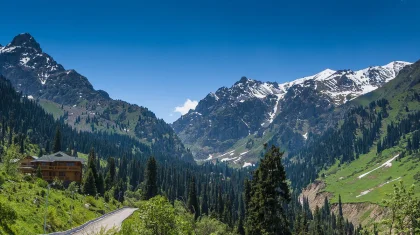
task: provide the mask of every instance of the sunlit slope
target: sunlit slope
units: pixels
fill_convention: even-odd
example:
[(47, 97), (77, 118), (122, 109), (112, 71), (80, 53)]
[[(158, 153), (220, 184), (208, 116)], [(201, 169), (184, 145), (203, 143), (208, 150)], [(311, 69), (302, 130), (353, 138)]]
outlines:
[[(394, 146), (386, 148), (378, 154), (377, 150), (378, 140), (376, 140), (368, 153), (359, 156), (359, 158), (349, 163), (339, 164), (338, 162), (328, 169), (321, 172), (320, 177), (326, 184), (324, 191), (332, 193), (334, 202), (338, 202), (338, 195), (340, 194), (344, 202), (371, 202), (381, 204), (387, 193), (392, 193), (394, 181), (403, 180), (406, 185), (416, 184), (416, 192), (420, 197), (420, 155), (419, 150), (415, 150), (411, 151), (407, 148), (408, 140), (412, 140), (413, 134), (417, 131), (413, 131), (406, 134), (401, 134)], [(380, 89), (358, 98), (352, 101), (352, 104), (367, 105), (371, 102), (383, 98), (389, 100), (389, 116), (383, 119), (379, 138), (382, 142), (387, 134), (387, 126), (392, 123), (396, 125), (410, 115), (420, 110), (420, 63), (418, 62), (403, 70), (397, 78), (390, 82)]]

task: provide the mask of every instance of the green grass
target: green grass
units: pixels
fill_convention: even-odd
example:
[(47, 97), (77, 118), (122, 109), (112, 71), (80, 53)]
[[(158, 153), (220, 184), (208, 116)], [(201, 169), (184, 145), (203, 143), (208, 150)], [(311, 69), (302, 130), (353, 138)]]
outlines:
[(45, 100), (39, 100), (39, 103), (42, 108), (48, 113), (52, 114), (53, 115), (55, 119), (57, 119), (64, 115), (64, 111), (62, 110), (60, 105), (51, 101)]
[[(374, 169), (404, 150), (400, 147), (395, 147), (384, 151), (380, 155), (376, 155), (376, 151), (372, 151), (368, 154), (362, 155), (356, 160), (350, 163), (341, 165), (340, 167), (338, 163), (322, 173), (326, 175), (324, 179), (326, 183), (325, 191), (333, 193), (332, 202), (338, 202), (338, 195), (340, 194), (344, 203), (367, 202), (375, 203), (381, 205), (383, 200), (393, 191), (393, 186), (397, 181), (392, 182), (379, 187), (380, 185), (400, 177), (406, 185), (419, 184), (413, 177), (419, 170), (419, 156), (410, 155), (396, 161), (394, 160), (391, 167), (384, 167), (372, 172), (359, 180), (358, 176)], [(372, 191), (362, 196), (358, 197), (362, 192), (371, 189)], [(420, 187), (417, 186), (416, 192), (420, 197)]]
[[(15, 223), (9, 226), (10, 231), (0, 226), (0, 234), (38, 234), (43, 233), (43, 228), (44, 218), (46, 211), (46, 202), (45, 197), (47, 190), (44, 183), (37, 181), (25, 181), (22, 175), (18, 175), (13, 177), (8, 177), (5, 183), (0, 186), (0, 202), (6, 204), (11, 207), (16, 211), (18, 217)], [(57, 231), (63, 231), (82, 224), (105, 213), (116, 209), (118, 204), (114, 199), (109, 203), (105, 203), (102, 197), (96, 200), (92, 197), (86, 197), (76, 193), (73, 200), (69, 193), (63, 190), (51, 189), (49, 195), (47, 219), (48, 228), (48, 232)], [(71, 205), (75, 207), (72, 211), (70, 208)], [(68, 223), (72, 217), (72, 224)], [(84, 204), (90, 204), (89, 208)]]

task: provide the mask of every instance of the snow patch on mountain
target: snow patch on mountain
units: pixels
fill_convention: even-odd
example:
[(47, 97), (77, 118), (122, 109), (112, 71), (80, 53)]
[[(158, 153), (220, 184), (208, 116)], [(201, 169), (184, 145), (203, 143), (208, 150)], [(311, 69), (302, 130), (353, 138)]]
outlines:
[(254, 166), (255, 165), (249, 162), (245, 162), (243, 165), (243, 168), (250, 167), (250, 166)]
[(277, 113), (278, 106), (279, 102), (283, 97), (285, 95), (281, 94), (276, 94), (276, 102), (274, 106), (273, 111), (272, 113), (269, 113), (269, 118), (268, 122), (271, 123), (273, 122), (274, 118)]
[(20, 59), (20, 64), (22, 65), (26, 65), (27, 63), (30, 59), (29, 57), (24, 57)]

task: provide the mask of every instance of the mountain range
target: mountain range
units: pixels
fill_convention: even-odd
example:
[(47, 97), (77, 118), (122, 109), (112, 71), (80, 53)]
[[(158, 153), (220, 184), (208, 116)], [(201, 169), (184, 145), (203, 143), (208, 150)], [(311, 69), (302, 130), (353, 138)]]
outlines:
[(243, 77), (230, 88), (224, 87), (210, 93), (198, 103), (197, 107), (181, 117), (171, 125), (181, 139), (193, 152), (196, 158), (200, 160), (214, 160), (227, 161), (244, 166), (248, 166), (257, 161), (262, 152), (264, 143), (272, 143), (280, 145), (285, 149), (291, 151), (299, 149), (312, 134), (320, 133), (333, 122), (324, 116), (338, 107), (362, 95), (370, 92), (382, 86), (396, 77), (400, 70), (411, 63), (400, 61), (394, 61), (382, 66), (372, 66), (358, 71), (346, 70), (336, 70), (327, 69), (316, 74), (280, 84), (276, 82), (263, 82)]
[(372, 66), (358, 71), (326, 69), (314, 75), (301, 78), (286, 83), (264, 82), (243, 77), (230, 88), (224, 87), (210, 93), (198, 103), (197, 107), (181, 117), (170, 126), (146, 108), (119, 100), (111, 99), (105, 91), (94, 89), (88, 79), (74, 70), (66, 69), (43, 51), (39, 43), (28, 32), (16, 36), (9, 44), (0, 47), (0, 73), (10, 80), (14, 87), (29, 99), (34, 99), (46, 110), (78, 130), (94, 132), (115, 133), (128, 135), (154, 148), (165, 149), (165, 153), (187, 159), (191, 162), (193, 154), (198, 161), (219, 159), (242, 166), (248, 166), (256, 163), (263, 152), (263, 143), (280, 145), (284, 150), (293, 151), (300, 149), (311, 136), (322, 133), (339, 119), (341, 115), (330, 115), (335, 109), (362, 95), (375, 90), (395, 78), (400, 70), (411, 63), (400, 61), (394, 61), (382, 66)]

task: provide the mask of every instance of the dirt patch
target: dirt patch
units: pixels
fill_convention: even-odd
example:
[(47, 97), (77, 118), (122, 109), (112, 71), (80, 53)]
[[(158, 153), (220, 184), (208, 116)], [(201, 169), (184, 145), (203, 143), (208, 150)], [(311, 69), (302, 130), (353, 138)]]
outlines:
[[(355, 225), (360, 224), (364, 226), (373, 224), (373, 222), (378, 222), (386, 218), (388, 213), (386, 209), (376, 204), (370, 203), (345, 203), (342, 205), (343, 213), (344, 217)], [(338, 204), (333, 204), (331, 208), (334, 213), (338, 215)]]
[[(383, 220), (387, 215), (387, 209), (376, 204), (364, 202), (365, 203), (343, 203), (342, 208), (344, 217), (354, 224), (369, 225), (376, 221)], [(325, 197), (330, 198), (334, 195), (332, 193), (323, 191), (326, 186), (325, 182), (317, 180), (313, 183), (307, 186), (302, 192), (299, 199), (302, 203), (303, 197), (308, 198), (310, 208), (313, 212), (317, 206), (321, 208), (324, 203)], [(332, 204), (331, 208), (334, 213), (338, 215), (338, 204)]]
[(321, 207), (322, 207), (324, 203), (325, 197), (331, 198), (334, 194), (327, 192), (322, 192), (323, 190), (326, 186), (325, 182), (317, 180), (313, 183), (309, 185), (304, 189), (303, 190), (299, 198), (300, 202), (304, 201), (303, 200), (303, 197), (308, 198), (310, 208), (313, 212), (315, 210), (316, 206)]

